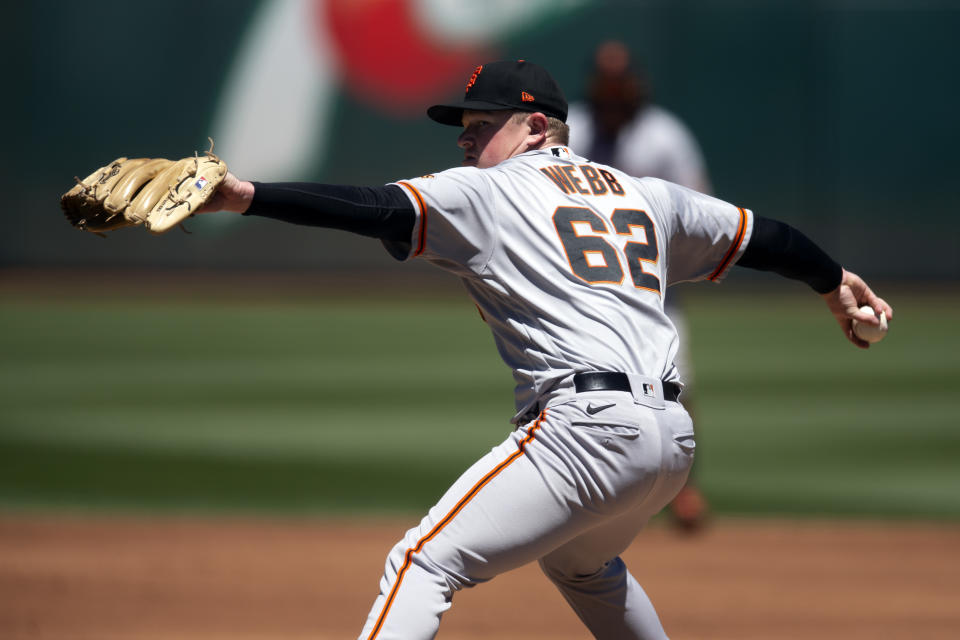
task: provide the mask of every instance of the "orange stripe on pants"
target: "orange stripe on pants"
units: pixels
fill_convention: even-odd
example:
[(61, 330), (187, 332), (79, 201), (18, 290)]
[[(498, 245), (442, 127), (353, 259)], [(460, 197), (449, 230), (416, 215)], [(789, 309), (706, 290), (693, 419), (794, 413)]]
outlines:
[(524, 454), (526, 445), (534, 440), (534, 432), (538, 429), (546, 414), (545, 410), (527, 433), (526, 437), (518, 443), (518, 449), (506, 459), (480, 479), (432, 529), (429, 533), (420, 539), (415, 546), (407, 550), (404, 556), (404, 561), (397, 575), (396, 581), (385, 602), (383, 610), (377, 620), (376, 624), (367, 639), (374, 640), (383, 626), (385, 619), (396, 596), (405, 574), (411, 563), (413, 555), (420, 552), (425, 544), (436, 536), (478, 493), (485, 486), (502, 471)]

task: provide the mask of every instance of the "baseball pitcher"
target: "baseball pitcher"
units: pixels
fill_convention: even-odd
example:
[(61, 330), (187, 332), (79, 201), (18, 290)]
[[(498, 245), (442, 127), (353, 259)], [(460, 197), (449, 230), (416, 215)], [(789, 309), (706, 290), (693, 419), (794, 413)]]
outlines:
[(193, 213), (225, 210), (301, 224), (342, 229), (379, 238), (397, 260), (424, 259), (459, 276), (487, 322), (516, 383), (516, 430), (468, 469), (388, 554), (378, 594), (359, 638), (366, 640), (433, 639), (455, 592), (532, 561), (539, 564), (595, 638), (666, 638), (652, 603), (619, 557), (646, 523), (683, 487), (695, 452), (695, 433), (690, 417), (678, 400), (684, 386), (674, 365), (678, 335), (663, 309), (669, 286), (680, 281), (721, 280), (733, 265), (773, 271), (808, 283), (823, 299), (849, 341), (862, 348), (870, 346), (852, 332), (852, 320), (875, 326), (879, 320), (860, 305), (892, 318), (892, 309), (856, 275), (844, 269), (799, 231), (749, 210), (658, 179), (631, 176), (578, 155), (568, 146), (567, 103), (559, 87), (543, 68), (527, 61), (503, 61), (480, 65), (469, 78), (463, 100), (427, 109), (433, 121), (462, 128), (457, 143), (463, 152), (463, 166), (378, 187), (243, 181), (228, 171), (211, 199)]

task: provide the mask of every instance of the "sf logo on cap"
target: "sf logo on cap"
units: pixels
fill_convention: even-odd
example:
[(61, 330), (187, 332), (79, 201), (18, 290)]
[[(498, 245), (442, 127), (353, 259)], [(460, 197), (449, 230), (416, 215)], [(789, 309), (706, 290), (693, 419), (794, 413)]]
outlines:
[(465, 89), (465, 93), (469, 92), (475, 83), (479, 74), (483, 70), (483, 65), (478, 65), (475, 70), (471, 76), (467, 84)]

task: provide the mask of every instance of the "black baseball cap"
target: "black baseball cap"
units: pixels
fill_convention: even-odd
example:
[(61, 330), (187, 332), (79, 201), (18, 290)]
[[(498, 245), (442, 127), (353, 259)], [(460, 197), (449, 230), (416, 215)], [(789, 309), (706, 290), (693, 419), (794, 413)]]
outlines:
[(433, 120), (445, 125), (462, 126), (462, 115), (464, 110), (516, 110), (532, 112), (540, 112), (565, 122), (568, 110), (567, 102), (559, 86), (543, 67), (524, 60), (491, 62), (477, 67), (467, 83), (464, 98), (460, 103), (435, 105), (428, 108), (427, 115)]

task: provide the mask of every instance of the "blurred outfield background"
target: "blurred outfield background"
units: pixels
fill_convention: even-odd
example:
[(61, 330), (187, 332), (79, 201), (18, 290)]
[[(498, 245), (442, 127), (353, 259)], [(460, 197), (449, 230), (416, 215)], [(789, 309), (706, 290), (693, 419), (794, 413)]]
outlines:
[[(37, 508), (302, 512), (422, 511), (465, 466), (505, 436), (512, 407), (511, 382), (476, 311), (454, 283), (421, 264), (397, 265), (371, 240), (259, 220), (208, 217), (160, 238), (132, 229), (103, 240), (68, 227), (56, 203), (73, 179), (120, 155), (186, 156), (215, 136), (218, 151), (242, 177), (379, 184), (456, 165), (455, 131), (425, 121), (423, 106), (458, 94), (476, 63), (520, 56), (547, 65), (574, 100), (581, 98), (591, 50), (611, 36), (626, 41), (650, 73), (656, 100), (688, 122), (702, 144), (717, 196), (797, 225), (879, 288), (898, 310), (890, 340), (865, 353), (846, 345), (814, 295), (802, 286), (736, 270), (725, 285), (684, 287), (693, 333), (702, 451), (698, 473), (715, 509), (725, 513), (791, 513), (956, 518), (960, 512), (960, 435), (957, 426), (960, 343), (954, 334), (958, 308), (958, 149), (960, 3), (942, 0), (733, 1), (384, 0), (174, 1), (155, 6), (116, 2), (13, 6), (2, 46), (15, 94), (3, 102), (3, 232), (0, 236), (0, 510)], [(108, 274), (134, 268), (133, 281)]]
[[(0, 399), (5, 411), (0, 436), (0, 506), (7, 508), (118, 508), (140, 510), (341, 513), (423, 511), (463, 469), (506, 436), (512, 411), (511, 381), (476, 310), (461, 295), (350, 295), (317, 283), (315, 296), (257, 292), (208, 279), (188, 295), (150, 289), (121, 297), (17, 294), (5, 302), (0, 337)], [(865, 353), (847, 344), (814, 295), (798, 285), (786, 293), (763, 293), (728, 282), (727, 289), (689, 298), (696, 351), (701, 482), (716, 511), (731, 513), (960, 518), (960, 432), (956, 427), (956, 388), (960, 381), (960, 360), (953, 335), (960, 301), (893, 288), (900, 311), (890, 339)]]

